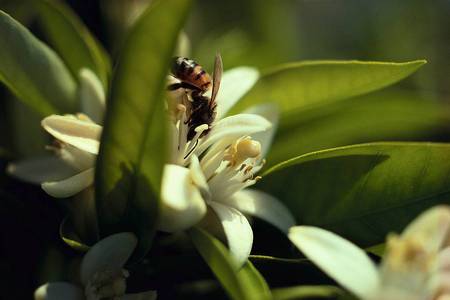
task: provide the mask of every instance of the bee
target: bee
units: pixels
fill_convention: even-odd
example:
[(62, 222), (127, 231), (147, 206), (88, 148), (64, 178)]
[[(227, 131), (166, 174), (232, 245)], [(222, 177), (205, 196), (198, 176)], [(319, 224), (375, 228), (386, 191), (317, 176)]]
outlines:
[[(189, 128), (187, 135), (187, 139), (191, 141), (196, 134), (195, 128), (205, 123), (210, 127), (202, 133), (200, 137), (202, 137), (208, 133), (216, 116), (216, 110), (217, 104), (215, 101), (220, 85), (223, 70), (223, 66), (221, 57), (218, 53), (215, 58), (214, 71), (212, 78), (201, 66), (191, 59), (180, 57), (175, 57), (173, 63), (171, 72), (174, 77), (181, 81), (180, 82), (169, 85), (167, 90), (175, 90), (183, 88), (190, 93), (192, 99), (190, 116), (186, 122)], [(212, 87), (211, 97), (205, 96), (205, 93)]]
[(175, 90), (179, 88), (184, 88), (190, 90), (195, 91), (199, 94), (202, 94), (209, 90), (212, 82), (211, 77), (200, 65), (193, 60), (188, 58), (182, 57), (174, 57), (172, 64), (171, 72), (175, 78), (179, 79), (181, 82), (170, 85), (168, 89), (171, 90)]

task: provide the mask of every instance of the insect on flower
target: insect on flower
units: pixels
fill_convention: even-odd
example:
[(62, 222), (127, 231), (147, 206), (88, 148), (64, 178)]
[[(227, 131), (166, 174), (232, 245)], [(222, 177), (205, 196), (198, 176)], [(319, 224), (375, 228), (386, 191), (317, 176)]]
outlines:
[(197, 133), (195, 129), (202, 124), (207, 124), (208, 128), (201, 133), (200, 137), (204, 136), (211, 130), (211, 125), (214, 121), (216, 116), (216, 110), (217, 104), (215, 100), (219, 89), (223, 70), (223, 66), (221, 56), (217, 53), (215, 60), (213, 77), (212, 82), (212, 90), (210, 98), (204, 94), (211, 88), (211, 76), (198, 64), (194, 61), (190, 59), (182, 57), (175, 57), (173, 63), (171, 72), (173, 76), (180, 81), (169, 85), (168, 90), (173, 91), (182, 88), (187, 92), (190, 110), (189, 117), (186, 122), (189, 128), (187, 136), (188, 141), (193, 139)]

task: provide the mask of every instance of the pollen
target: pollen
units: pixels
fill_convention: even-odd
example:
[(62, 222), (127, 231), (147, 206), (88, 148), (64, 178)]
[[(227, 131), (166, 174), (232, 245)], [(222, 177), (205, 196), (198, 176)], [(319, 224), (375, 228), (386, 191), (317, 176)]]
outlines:
[(396, 235), (389, 235), (387, 243), (387, 251), (386, 262), (393, 270), (402, 271), (412, 271), (411, 268), (417, 271), (424, 272), (428, 270), (432, 262), (435, 257), (435, 253), (429, 253), (426, 251), (426, 247), (421, 239), (417, 237), (402, 238)]

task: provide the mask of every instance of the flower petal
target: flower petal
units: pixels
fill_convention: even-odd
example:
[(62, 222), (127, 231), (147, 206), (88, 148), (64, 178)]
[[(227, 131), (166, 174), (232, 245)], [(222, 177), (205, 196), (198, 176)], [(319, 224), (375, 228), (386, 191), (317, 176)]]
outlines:
[(84, 286), (96, 272), (111, 271), (113, 272), (121, 270), (134, 250), (137, 244), (137, 239), (132, 233), (126, 232), (122, 232), (107, 237), (101, 240), (91, 247), (84, 257), (82, 261), (80, 269), (81, 280)]
[(236, 258), (237, 262), (240, 266), (246, 262), (251, 251), (253, 240), (253, 231), (248, 221), (244, 215), (234, 208), (215, 202), (210, 202), (209, 205), (217, 215), (220, 221), (224, 231), (231, 254)]
[(252, 139), (253, 139), (261, 143), (261, 156), (262, 158), (266, 157), (271, 145), (278, 126), (279, 116), (279, 111), (278, 106), (272, 103), (266, 103), (259, 105), (253, 106), (243, 112), (244, 113), (254, 114), (259, 115), (263, 117), (269, 121), (273, 125), (268, 130), (252, 134)]
[(81, 111), (90, 117), (95, 123), (101, 124), (103, 120), (103, 117), (105, 109), (105, 94), (103, 86), (99, 78), (90, 69), (84, 68), (79, 71), (80, 85), (80, 91)]
[(72, 196), (80, 192), (88, 187), (93, 184), (94, 180), (94, 168), (90, 168), (73, 176), (63, 180), (55, 181), (45, 182), (41, 184), (42, 189), (48, 194), (56, 198), (64, 198)]
[(184, 230), (198, 223), (205, 214), (207, 209), (199, 188), (194, 184), (192, 176), (191, 170), (181, 166), (168, 164), (164, 169), (161, 191), (161, 205), (159, 223), (158, 228), (163, 231), (172, 232)]
[(223, 143), (229, 142), (230, 144), (239, 138), (259, 132), (267, 130), (271, 127), (271, 123), (263, 117), (253, 114), (238, 114), (236, 115), (230, 116), (220, 120), (214, 125), (211, 131), (196, 149), (194, 154), (199, 155), (209, 147), (216, 142), (219, 141)]
[(331, 232), (316, 227), (308, 226), (297, 226), (291, 228), (288, 235), (291, 241), (310, 259), (316, 264), (326, 273), (347, 289), (352, 292), (357, 296), (364, 299), (372, 295), (379, 285), (379, 275), (376, 267), (364, 251), (345, 239)]
[(217, 118), (221, 119), (224, 117), (231, 107), (251, 89), (259, 77), (259, 73), (257, 69), (249, 67), (239, 67), (232, 69), (225, 72), (222, 77), (220, 89), (216, 99), (217, 105)]
[(79, 171), (82, 171), (94, 167), (97, 156), (88, 152), (79, 149), (73, 146), (67, 144), (63, 144), (57, 153), (58, 157), (66, 163), (74, 168)]
[(400, 237), (405, 238), (412, 237), (422, 239), (430, 252), (434, 252), (439, 250), (449, 238), (450, 232), (450, 206), (440, 205), (441, 206), (436, 206), (427, 210), (418, 216), (414, 221), (409, 224)]
[(99, 141), (102, 129), (100, 125), (87, 121), (79, 120), (71, 116), (51, 115), (53, 116), (46, 117), (41, 123), (45, 130), (55, 137), (56, 139), (93, 154), (98, 154), (99, 145)]
[(48, 156), (46, 157), (32, 158), (19, 161), (8, 165), (7, 172), (12, 176), (33, 184), (40, 184), (45, 181), (51, 181), (60, 180), (74, 175), (76, 172), (73, 168), (65, 163), (59, 158), (55, 156)]
[(198, 157), (194, 154), (191, 158), (190, 166), (189, 166), (191, 174), (191, 177), (195, 185), (200, 188), (201, 192), (206, 193), (210, 192), (209, 191), (209, 187), (206, 179), (201, 167)]
[(68, 300), (81, 300), (85, 299), (82, 289), (70, 283), (66, 282), (50, 282), (52, 283), (47, 283), (39, 287), (34, 293), (34, 300), (59, 300), (63, 299)]
[(132, 294), (127, 294), (123, 296), (122, 296), (121, 300), (153, 300), (157, 299), (157, 292), (155, 291), (147, 291), (145, 292), (138, 293)]
[(441, 272), (442, 271), (450, 272), (450, 246), (446, 247), (446, 248), (439, 252), (438, 257), (438, 268)]
[(244, 214), (249, 214), (260, 218), (270, 223), (278, 228), (287, 234), (290, 228), (295, 225), (295, 219), (286, 207), (279, 200), (268, 194), (257, 190), (246, 189), (236, 193), (231, 197), (227, 199), (225, 204), (232, 206)]

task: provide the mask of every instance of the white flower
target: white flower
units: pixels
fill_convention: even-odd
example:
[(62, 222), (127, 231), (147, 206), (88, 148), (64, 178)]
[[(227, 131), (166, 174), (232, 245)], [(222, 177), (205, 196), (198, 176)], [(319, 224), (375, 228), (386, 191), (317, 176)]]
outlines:
[(208, 216), (215, 218), (219, 223), (231, 252), (240, 264), (244, 263), (250, 253), (253, 241), (253, 232), (247, 219), (243, 214), (254, 215), (271, 223), (286, 233), (296, 222), (285, 206), (272, 196), (260, 191), (247, 189), (260, 178), (254, 175), (260, 170), (264, 162), (263, 158), (269, 148), (275, 129), (278, 115), (276, 107), (272, 105), (261, 105), (243, 113), (223, 118), (233, 104), (252, 87), (258, 77), (258, 71), (245, 67), (235, 69), (224, 74), (217, 98), (217, 117), (210, 132), (203, 138), (201, 133), (209, 128), (207, 123), (196, 127), (197, 134), (189, 142), (186, 136), (189, 129), (186, 121), (189, 117), (189, 101), (182, 91), (176, 91), (175, 99), (169, 106), (173, 122), (172, 133), (173, 139), (172, 164), (166, 165), (162, 183), (162, 213), (159, 226), (161, 230), (171, 232), (187, 229), (203, 220), (201, 225), (211, 231), (215, 231), (212, 224), (205, 225), (204, 219), (209, 207), (211, 212)]
[[(278, 115), (276, 108), (271, 105), (262, 105), (240, 114), (224, 117), (228, 110), (251, 88), (258, 78), (258, 72), (252, 68), (240, 67), (224, 73), (221, 86), (217, 96), (217, 117), (210, 129), (207, 123), (196, 127), (197, 135), (188, 141), (187, 137), (188, 127), (186, 123), (189, 103), (183, 98), (187, 96), (182, 90), (175, 92), (180, 94), (170, 98), (179, 102), (169, 102), (168, 109), (173, 118), (172, 133), (171, 163), (166, 165), (164, 170), (161, 191), (161, 213), (159, 229), (168, 232), (185, 230), (200, 222), (206, 215), (208, 205), (217, 216), (225, 235), (225, 239), (236, 258), (242, 263), (246, 260), (252, 247), (253, 233), (249, 224), (243, 213), (257, 216), (273, 224), (285, 232), (295, 224), (294, 219), (285, 207), (276, 199), (260, 191), (245, 189), (255, 183), (258, 177), (254, 176), (262, 166), (264, 157), (270, 145), (276, 126)], [(27, 161), (11, 166), (8, 171), (17, 176), (42, 184), (42, 188), (50, 195), (60, 198), (72, 196), (91, 186), (94, 180), (94, 169), (102, 127), (83, 114), (61, 116), (55, 115), (45, 118), (42, 122), (43, 128), (57, 140), (56, 146), (52, 147), (58, 156), (39, 160)], [(104, 106), (104, 95), (96, 89), (81, 93), (82, 98), (94, 99), (103, 105), (86, 105), (82, 106), (100, 121)], [(202, 131), (209, 130), (208, 134), (202, 136)]]
[(450, 206), (438, 206), (428, 210), (422, 214), (408, 226), (400, 236), (393, 234), (388, 237), (386, 245), (386, 252), (378, 269), (364, 251), (348, 241), (328, 231), (319, 228), (306, 226), (297, 226), (290, 229), (289, 238), (301, 251), (324, 271), (344, 287), (353, 293), (361, 299), (376, 300), (442, 300), (450, 298)]
[(63, 116), (53, 115), (42, 120), (42, 127), (56, 139), (54, 145), (47, 147), (57, 155), (36, 158), (32, 158), (8, 165), (8, 173), (31, 183), (40, 184), (47, 193), (54, 197), (63, 198), (72, 196), (92, 185), (94, 178), (94, 166), (99, 147), (99, 143), (102, 127), (94, 122), (101, 122), (105, 106), (105, 97), (103, 89), (99, 80), (94, 73), (87, 69), (81, 69), (80, 74), (80, 90), (81, 110), (87, 114), (67, 115)]
[(151, 291), (135, 294), (125, 294), (126, 288), (126, 279), (130, 274), (123, 268), (126, 262), (136, 247), (137, 241), (136, 237), (130, 233), (119, 233), (110, 236), (96, 243), (84, 256), (80, 267), (81, 286), (67, 282), (53, 282), (47, 283), (39, 287), (34, 294), (35, 300), (59, 300), (63, 299), (74, 300), (89, 300), (112, 299), (137, 300), (151, 300), (156, 299), (156, 291)]

